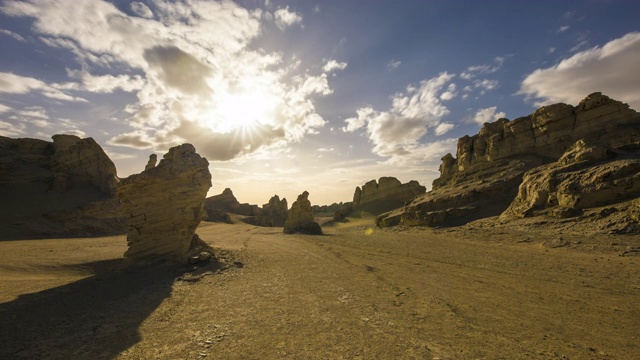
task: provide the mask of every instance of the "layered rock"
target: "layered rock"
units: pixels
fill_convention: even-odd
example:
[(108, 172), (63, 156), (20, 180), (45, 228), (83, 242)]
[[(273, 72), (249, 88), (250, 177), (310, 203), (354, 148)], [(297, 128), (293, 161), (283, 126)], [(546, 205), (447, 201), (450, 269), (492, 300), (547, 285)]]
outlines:
[(313, 235), (322, 234), (322, 230), (319, 224), (315, 220), (310, 201), (308, 199), (309, 193), (305, 190), (292, 205), (285, 223), (283, 232), (286, 234), (300, 233)]
[(0, 238), (16, 238), (72, 236), (91, 236), (123, 233), (126, 228), (117, 207), (117, 202), (113, 202), (117, 180), (115, 166), (97, 143), (91, 138), (82, 139), (71, 135), (53, 135), (53, 142), (27, 138), (15, 139), (0, 136), (0, 195), (3, 205), (0, 210), (0, 226), (3, 230)]
[[(443, 157), (440, 168), (441, 176), (433, 182), (432, 191), (416, 198), (399, 210), (379, 216), (378, 222), (382, 227), (399, 224), (437, 226), (457, 225), (479, 218), (501, 214), (516, 196), (524, 173), (541, 165), (557, 162), (577, 140), (583, 140), (584, 144), (599, 144), (600, 148), (592, 148), (580, 153), (567, 153), (562, 161), (566, 163), (570, 158), (595, 160), (602, 156), (602, 149), (623, 149), (640, 141), (640, 115), (625, 104), (611, 99), (599, 93), (593, 93), (574, 107), (566, 104), (558, 104), (542, 107), (530, 115), (512, 121), (501, 119), (484, 125), (478, 134), (459, 138), (455, 159), (450, 153)], [(593, 180), (597, 182), (604, 179)]]
[(207, 213), (216, 214), (222, 212), (227, 212), (240, 215), (249, 216), (257, 216), (261, 215), (261, 211), (258, 205), (253, 205), (246, 203), (239, 203), (230, 188), (225, 188), (221, 194), (212, 196), (206, 199), (205, 206)]
[(597, 144), (589, 145), (581, 139), (575, 144), (556, 162), (541, 166), (527, 172), (519, 188), (519, 192), (506, 211), (501, 214), (500, 220), (504, 221), (543, 214), (561, 218), (579, 215), (585, 209), (599, 207), (626, 201), (640, 196), (640, 152), (630, 152)]
[(117, 194), (128, 217), (128, 231), (127, 240), (129, 248), (124, 255), (130, 264), (142, 265), (162, 261), (184, 263), (192, 256), (206, 247), (194, 234), (205, 213), (204, 207), (206, 194), (211, 186), (211, 175), (208, 169), (208, 161), (196, 153), (195, 148), (190, 144), (184, 144), (170, 149), (157, 166), (151, 167), (139, 174), (132, 175), (121, 182), (117, 190)]
[(372, 180), (364, 184), (362, 188), (356, 187), (353, 198), (352, 207), (352, 211), (365, 211), (376, 215), (403, 206), (405, 202), (410, 200), (421, 194), (426, 193), (426, 188), (420, 185), (417, 181), (413, 181), (403, 184), (397, 179), (393, 177), (381, 177), (378, 181)]

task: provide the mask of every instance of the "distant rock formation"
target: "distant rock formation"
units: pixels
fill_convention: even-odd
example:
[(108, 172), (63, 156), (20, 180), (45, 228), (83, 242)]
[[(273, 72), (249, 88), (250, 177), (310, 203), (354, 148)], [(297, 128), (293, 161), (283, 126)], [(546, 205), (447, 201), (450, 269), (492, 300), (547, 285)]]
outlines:
[(132, 175), (122, 180), (117, 190), (117, 194), (122, 203), (123, 209), (128, 216), (128, 231), (127, 240), (129, 247), (124, 256), (131, 265), (140, 265), (165, 261), (179, 263), (185, 263), (208, 246), (195, 235), (195, 231), (203, 217), (205, 197), (211, 185), (211, 175), (208, 169), (208, 161), (196, 153), (195, 148), (190, 144), (184, 144), (170, 149), (157, 166), (151, 167), (139, 174)]
[(426, 188), (413, 180), (403, 184), (397, 179), (393, 177), (381, 177), (378, 181), (374, 180), (369, 181), (362, 186), (362, 188), (356, 186), (351, 207), (351, 211), (365, 211), (377, 215), (387, 211), (401, 207), (408, 201), (426, 192)]
[[(403, 208), (382, 215), (376, 220), (380, 226), (409, 225), (444, 226), (459, 225), (478, 218), (501, 215), (515, 198), (519, 196), (502, 219), (513, 218), (535, 213), (548, 202), (558, 201), (545, 198), (547, 192), (562, 199), (564, 206), (573, 201), (596, 204), (618, 201), (629, 196), (634, 196), (634, 191), (623, 191), (626, 195), (614, 196), (607, 190), (593, 190), (613, 185), (606, 177), (611, 175), (613, 181), (631, 181), (627, 172), (635, 167), (625, 162), (607, 164), (608, 170), (590, 168), (585, 164), (617, 158), (633, 156), (630, 152), (640, 144), (640, 115), (626, 104), (611, 99), (599, 93), (592, 93), (574, 107), (563, 103), (542, 107), (530, 115), (512, 121), (501, 119), (484, 125), (477, 135), (459, 138), (456, 159), (450, 153), (443, 157), (440, 168), (441, 176), (435, 180), (431, 191), (414, 199)], [(575, 192), (596, 193), (601, 195), (589, 195), (575, 196)], [(609, 157), (612, 150), (620, 154), (616, 157)], [(545, 164), (552, 164), (537, 170), (531, 170)], [(530, 170), (526, 179), (523, 184), (523, 175)], [(566, 209), (579, 209), (574, 204)]]
[(309, 193), (305, 190), (292, 205), (285, 223), (283, 232), (286, 234), (301, 233), (306, 234), (317, 235), (322, 234), (322, 230), (319, 224), (315, 221), (313, 212), (310, 201), (308, 199)]
[(157, 155), (155, 154), (151, 154), (149, 157), (149, 159), (147, 165), (145, 166), (145, 170), (148, 170), (155, 167), (157, 162)]
[(83, 139), (72, 135), (53, 135), (53, 142), (27, 138), (15, 139), (0, 136), (0, 197), (2, 201), (0, 212), (0, 227), (2, 231), (0, 238), (28, 238), (38, 236), (56, 237), (63, 236), (92, 236), (124, 233), (125, 226), (117, 205), (113, 198), (118, 181), (115, 166), (102, 149), (91, 137)]
[(268, 203), (263, 205), (261, 213), (261, 216), (263, 219), (264, 226), (276, 227), (280, 227), (284, 226), (286, 220), (289, 212), (288, 207), (287, 201), (284, 197), (281, 201), (278, 195), (274, 195), (269, 201)]
[[(259, 216), (261, 213), (259, 206), (246, 203), (240, 204), (230, 188), (225, 188), (221, 194), (215, 195), (205, 199), (205, 209), (207, 213), (214, 214), (222, 212), (227, 212), (240, 215), (249, 216)], [(216, 221), (207, 219), (205, 219), (209, 221)]]

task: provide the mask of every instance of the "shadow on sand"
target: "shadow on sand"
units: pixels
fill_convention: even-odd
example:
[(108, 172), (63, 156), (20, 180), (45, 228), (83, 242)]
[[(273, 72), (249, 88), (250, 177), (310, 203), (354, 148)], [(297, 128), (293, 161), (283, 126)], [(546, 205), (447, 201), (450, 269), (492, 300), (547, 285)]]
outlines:
[(79, 268), (95, 270), (95, 275), (66, 285), (31, 294), (23, 295), (13, 301), (0, 304), (0, 359), (112, 359), (118, 354), (141, 340), (138, 329), (142, 322), (171, 294), (173, 281), (181, 274), (175, 267), (156, 267), (139, 270), (133, 272), (121, 270), (123, 259), (117, 259), (77, 265)]

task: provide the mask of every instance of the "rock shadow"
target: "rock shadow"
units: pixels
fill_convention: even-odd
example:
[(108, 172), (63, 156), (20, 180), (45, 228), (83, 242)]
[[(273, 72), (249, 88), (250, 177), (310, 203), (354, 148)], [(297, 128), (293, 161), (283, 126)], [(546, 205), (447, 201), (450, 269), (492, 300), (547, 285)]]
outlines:
[[(22, 295), (13, 301), (0, 304), (0, 338), (2, 342), (0, 349), (0, 359), (32, 359), (36, 358), (57, 359), (110, 359), (140, 341), (139, 326), (171, 294), (173, 282), (180, 274), (175, 267), (164, 266), (152, 267), (135, 271), (122, 271), (123, 260), (119, 259), (77, 265), (78, 267), (96, 269), (96, 275), (65, 285), (30, 294)], [(121, 268), (113, 271), (114, 267)]]

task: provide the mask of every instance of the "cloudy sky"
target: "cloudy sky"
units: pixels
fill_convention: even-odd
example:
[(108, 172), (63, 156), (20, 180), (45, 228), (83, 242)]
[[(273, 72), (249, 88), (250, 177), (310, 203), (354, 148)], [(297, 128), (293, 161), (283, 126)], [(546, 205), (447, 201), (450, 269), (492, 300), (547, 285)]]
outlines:
[(213, 181), (210, 196), (230, 187), (241, 202), (264, 204), (274, 193), (292, 200), (306, 189), (314, 205), (351, 200), (355, 187), (377, 177), (394, 176), (405, 182), (414, 179), (430, 188), (442, 156), (455, 150), (456, 138), (477, 133), (483, 123), (502, 117), (512, 119), (529, 114), (539, 106), (556, 102), (576, 103), (596, 90), (640, 109), (640, 3), (631, 0), (539, 1), (355, 1), (344, 0), (148, 1), (52, 0), (0, 1), (0, 136), (48, 139), (56, 132), (95, 138), (116, 164), (120, 178), (142, 171), (151, 153), (164, 154), (169, 147), (189, 141), (209, 160)]

